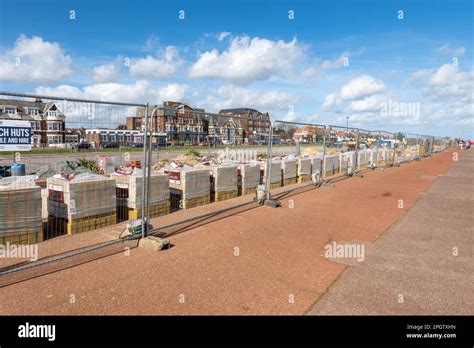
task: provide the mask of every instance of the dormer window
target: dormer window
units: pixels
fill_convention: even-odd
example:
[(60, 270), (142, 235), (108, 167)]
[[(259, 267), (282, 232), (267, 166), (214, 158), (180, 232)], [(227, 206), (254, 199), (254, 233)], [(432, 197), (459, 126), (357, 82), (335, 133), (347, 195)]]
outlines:
[(7, 114), (16, 114), (17, 112), (17, 108), (15, 107), (9, 106), (5, 106), (4, 108), (4, 112)]

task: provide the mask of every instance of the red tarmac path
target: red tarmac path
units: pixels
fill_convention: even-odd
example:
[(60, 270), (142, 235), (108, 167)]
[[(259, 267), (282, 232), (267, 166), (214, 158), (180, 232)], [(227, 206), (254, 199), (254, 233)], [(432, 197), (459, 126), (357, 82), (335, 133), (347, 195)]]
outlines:
[[(324, 256), (324, 246), (329, 242), (360, 241), (373, 242), (410, 209), (418, 199), (431, 185), (437, 176), (445, 173), (452, 165), (452, 153), (455, 149), (428, 158), (381, 171), (367, 173), (363, 178), (352, 178), (336, 183), (336, 187), (311, 190), (282, 200), (282, 208), (257, 207), (186, 231), (169, 238), (174, 247), (163, 252), (152, 252), (139, 248), (131, 249), (129, 256), (121, 253), (5, 287), (0, 288), (0, 315), (13, 314), (62, 314), (67, 315), (140, 314), (304, 314), (336, 280), (348, 266), (341, 263), (329, 261)], [(67, 236), (44, 242), (40, 250), (45, 254), (67, 250), (75, 241), (82, 246), (88, 235), (103, 239), (104, 231), (95, 231), (71, 237)], [(161, 220), (166, 222), (180, 216), (187, 216), (209, 211), (209, 207), (203, 206), (190, 211), (171, 215)], [(400, 198), (404, 203), (403, 209), (398, 208)], [(234, 204), (227, 200), (222, 206)], [(76, 303), (70, 303), (73, 294)]]

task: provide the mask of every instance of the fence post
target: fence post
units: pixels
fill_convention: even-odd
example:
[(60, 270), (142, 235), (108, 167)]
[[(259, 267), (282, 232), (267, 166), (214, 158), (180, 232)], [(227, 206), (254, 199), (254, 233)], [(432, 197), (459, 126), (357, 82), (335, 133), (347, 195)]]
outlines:
[(352, 175), (353, 173), (354, 175), (358, 167), (358, 154), (359, 150), (360, 134), (360, 130), (361, 129), (357, 128), (356, 142), (355, 149), (355, 161), (353, 161)]
[(148, 102), (145, 107), (145, 123), (143, 132), (143, 163), (144, 161), (142, 172), (143, 176), (142, 187), (141, 208), (142, 226), (142, 238), (145, 238), (146, 234), (147, 223), (147, 219), (145, 215), (146, 210), (145, 209), (145, 204), (146, 200), (145, 195), (147, 195), (146, 185), (147, 159), (147, 149), (148, 127)]
[(326, 156), (327, 144), (327, 134), (329, 131), (328, 125), (327, 127), (325, 124), (324, 128), (323, 139), (323, 155), (321, 164), (320, 169), (320, 176), (321, 180), (323, 176), (323, 169), (324, 161)]
[(270, 192), (271, 176), (271, 164), (272, 152), (273, 132), (273, 125), (271, 121), (270, 120), (269, 129), (268, 143), (267, 162), (266, 179), (265, 188), (267, 200), (270, 200), (271, 196)]
[(154, 114), (157, 108), (153, 108), (150, 114), (150, 123), (149, 138), (148, 161), (146, 169), (147, 170), (146, 191), (147, 192), (146, 197), (146, 217), (147, 223), (150, 219), (150, 198), (151, 194), (150, 189), (150, 183), (151, 171), (153, 156), (153, 135), (155, 126), (154, 119)]

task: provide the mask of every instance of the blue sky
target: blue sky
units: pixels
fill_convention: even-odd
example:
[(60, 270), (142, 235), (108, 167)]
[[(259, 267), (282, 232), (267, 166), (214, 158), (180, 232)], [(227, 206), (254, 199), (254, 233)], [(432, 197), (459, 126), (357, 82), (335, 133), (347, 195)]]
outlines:
[[(208, 1), (192, 0), (180, 1), (82, 1), (52, 0), (46, 1), (0, 0), (0, 86), (2, 90), (67, 95), (78, 97), (158, 103), (167, 100), (182, 100), (215, 112), (221, 108), (247, 106), (270, 112), (272, 118), (344, 125), (346, 116), (350, 116), (350, 123), (361, 127), (468, 137), (473, 137), (473, 14), (472, 1), (297, 1)], [(404, 106), (419, 105), (419, 112), (400, 113)], [(185, 19), (179, 19), (179, 10), (184, 10)], [(70, 10), (75, 11), (75, 19), (70, 18)], [(289, 10), (294, 11), (294, 19), (289, 18)]]

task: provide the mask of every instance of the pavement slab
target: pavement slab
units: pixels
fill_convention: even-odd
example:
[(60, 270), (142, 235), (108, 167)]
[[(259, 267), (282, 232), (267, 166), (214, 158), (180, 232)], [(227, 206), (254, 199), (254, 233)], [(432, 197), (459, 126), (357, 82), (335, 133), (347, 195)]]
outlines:
[(446, 174), (440, 176), (404, 217), (398, 221), (374, 243), (374, 247), (367, 253), (365, 261), (354, 267), (347, 268), (341, 276), (307, 313), (313, 315), (474, 315), (474, 296), (473, 292), (474, 274), (474, 151), (463, 151), (458, 159)]

